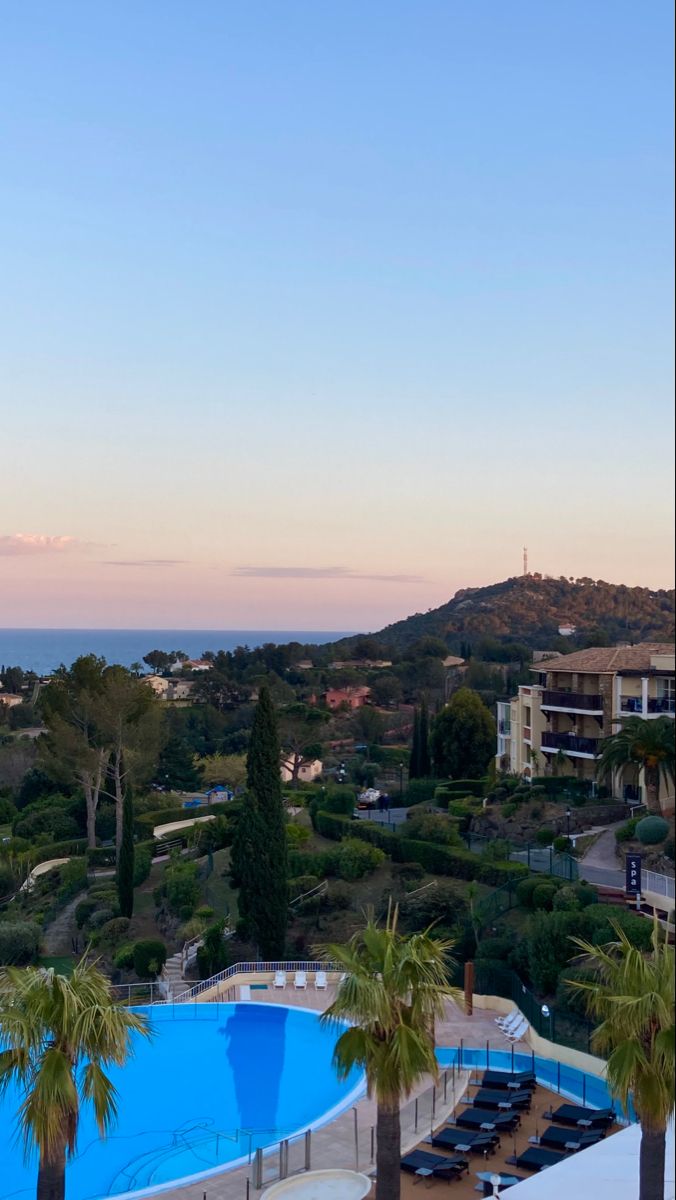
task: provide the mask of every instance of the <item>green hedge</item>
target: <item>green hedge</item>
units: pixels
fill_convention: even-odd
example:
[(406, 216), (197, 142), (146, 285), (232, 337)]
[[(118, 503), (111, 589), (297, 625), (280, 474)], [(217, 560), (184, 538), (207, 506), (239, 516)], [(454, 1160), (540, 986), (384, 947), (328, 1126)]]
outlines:
[(153, 836), (153, 828), (158, 825), (209, 815), (222, 815), (232, 810), (232, 802), (222, 801), (198, 808), (184, 809), (163, 809), (142, 813), (135, 817), (134, 824), (135, 833), (142, 838), (148, 838)]
[[(114, 867), (116, 864), (116, 847), (113, 845), (111, 846), (91, 848), (86, 850), (88, 866), (93, 869), (103, 867)], [(155, 850), (156, 843), (152, 840), (135, 843), (135, 850), (138, 851), (142, 849), (151, 852), (151, 857)]]
[(38, 848), (30, 852), (30, 858), (34, 866), (54, 858), (63, 858), (84, 855), (87, 849), (87, 838), (82, 838), (52, 843)]
[(346, 836), (357, 837), (381, 848), (396, 862), (417, 862), (428, 872), (468, 880), (475, 880), (494, 886), (501, 886), (511, 880), (516, 881), (528, 875), (528, 869), (524, 864), (507, 862), (488, 862), (480, 856), (468, 851), (415, 840), (387, 830), (380, 825), (363, 820), (353, 821), (335, 814), (317, 813), (316, 826), (319, 833), (326, 837), (339, 840)]

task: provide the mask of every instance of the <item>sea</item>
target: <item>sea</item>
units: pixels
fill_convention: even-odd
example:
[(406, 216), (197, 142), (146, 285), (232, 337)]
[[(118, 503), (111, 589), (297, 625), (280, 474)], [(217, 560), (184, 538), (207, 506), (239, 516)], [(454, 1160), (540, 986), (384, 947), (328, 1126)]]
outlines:
[(48, 674), (62, 664), (69, 666), (80, 656), (90, 654), (105, 658), (108, 663), (129, 666), (135, 662), (142, 662), (143, 656), (156, 648), (168, 652), (180, 649), (191, 658), (200, 658), (204, 651), (232, 650), (241, 645), (252, 649), (266, 643), (284, 644), (292, 641), (304, 644), (323, 644), (350, 635), (349, 631), (250, 630), (86, 629), (23, 629), (0, 629), (0, 667), (18, 666), (41, 675)]

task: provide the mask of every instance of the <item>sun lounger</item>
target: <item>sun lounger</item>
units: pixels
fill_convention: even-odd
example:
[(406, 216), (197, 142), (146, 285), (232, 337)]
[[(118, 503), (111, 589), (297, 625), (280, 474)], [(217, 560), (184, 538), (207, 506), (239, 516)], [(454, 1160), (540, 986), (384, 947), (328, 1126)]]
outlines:
[(613, 1123), (615, 1116), (613, 1109), (606, 1109), (598, 1110), (572, 1104), (562, 1104), (553, 1112), (548, 1112), (543, 1115), (547, 1118), (559, 1124), (579, 1127), (581, 1129), (605, 1129)]
[(529, 1028), (529, 1024), (526, 1018), (523, 1016), (519, 1022), (508, 1030), (503, 1030), (504, 1034), (510, 1042), (515, 1042), (521, 1040)]
[(473, 1106), (481, 1108), (496, 1108), (500, 1110), (529, 1110), (532, 1102), (532, 1094), (529, 1090), (515, 1091), (503, 1091), (481, 1088), (472, 1099)]
[(273, 987), (276, 989), (285, 989), (287, 982), (287, 977), (285, 971), (278, 970), (275, 974), (273, 982)]
[(536, 1085), (536, 1077), (532, 1071), (516, 1072), (509, 1073), (492, 1070), (488, 1070), (484, 1073), (481, 1086), (498, 1090), (507, 1089), (511, 1090), (534, 1089)]
[(514, 1185), (525, 1180), (526, 1176), (517, 1176), (512, 1174), (488, 1172), (477, 1172), (477, 1177), (481, 1182), (483, 1186), (482, 1194), (486, 1197), (493, 1197), (495, 1193), (492, 1180), (495, 1178), (495, 1174), (498, 1174), (500, 1179), (499, 1190), (500, 1194), (505, 1190)]
[(419, 1149), (415, 1149), (401, 1159), (400, 1166), (401, 1170), (412, 1174), (421, 1169), (428, 1169), (433, 1172), (436, 1167), (444, 1167), (451, 1161), (445, 1156), (438, 1155), (425, 1151)]
[(450, 1126), (446, 1126), (430, 1137), (430, 1144), (436, 1148), (461, 1151), (463, 1153), (493, 1153), (500, 1147), (500, 1137), (495, 1133), (472, 1133), (471, 1131)]
[(518, 1022), (522, 1017), (520, 1010), (515, 1008), (508, 1015), (495, 1018), (495, 1023), (503, 1030)]
[(521, 1119), (519, 1113), (504, 1113), (497, 1110), (488, 1110), (469, 1108), (455, 1118), (457, 1126), (487, 1131), (506, 1129), (512, 1130), (517, 1127)]
[(602, 1129), (584, 1131), (578, 1128), (564, 1128), (553, 1125), (548, 1127), (540, 1137), (539, 1144), (543, 1146), (566, 1151), (578, 1150), (597, 1143), (606, 1135)]
[(557, 1164), (565, 1160), (566, 1155), (552, 1150), (531, 1146), (517, 1157), (511, 1156), (506, 1160), (507, 1164), (534, 1171), (538, 1171)]
[(294, 985), (295, 990), (305, 990), (307, 987), (307, 975), (305, 971), (300, 970), (295, 972)]
[(316, 990), (326, 990), (327, 986), (327, 976), (325, 971), (317, 971), (315, 977), (315, 986)]

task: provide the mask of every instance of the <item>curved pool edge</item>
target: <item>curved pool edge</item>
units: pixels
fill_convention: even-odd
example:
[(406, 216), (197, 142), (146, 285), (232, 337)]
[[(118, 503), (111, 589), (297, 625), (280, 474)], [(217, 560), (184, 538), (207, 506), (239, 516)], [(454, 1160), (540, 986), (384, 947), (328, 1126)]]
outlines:
[[(218, 1176), (223, 1176), (241, 1167), (251, 1165), (252, 1159), (246, 1155), (190, 1175), (178, 1177), (170, 1181), (107, 1196), (101, 1196), (100, 1200), (141, 1200), (184, 1187)], [(320, 1129), (338, 1118), (366, 1094), (366, 1080), (363, 1074), (359, 1081), (343, 1100), (316, 1118), (286, 1135), (285, 1140), (292, 1140), (308, 1132)], [(322, 1014), (315, 1009), (297, 1005), (276, 1004), (275, 1008), (285, 1008), (290, 1012), (301, 1012), (312, 1015), (319, 1020)], [(206, 1008), (214, 1005), (213, 1001), (194, 1001), (179, 1005), (182, 1010), (201, 1004)], [(268, 1011), (270, 1004), (245, 1001), (246, 1009), (257, 1008)], [(262, 1149), (264, 1155), (273, 1151), (280, 1143), (278, 1139)], [(136, 1011), (149, 1012), (154, 1006), (131, 1006)], [(348, 1028), (350, 1023), (335, 1019), (336, 1028)], [(234, 1006), (241, 1002), (221, 1001), (223, 1005)], [(173, 1006), (169, 1004), (158, 1006), (165, 1011)]]

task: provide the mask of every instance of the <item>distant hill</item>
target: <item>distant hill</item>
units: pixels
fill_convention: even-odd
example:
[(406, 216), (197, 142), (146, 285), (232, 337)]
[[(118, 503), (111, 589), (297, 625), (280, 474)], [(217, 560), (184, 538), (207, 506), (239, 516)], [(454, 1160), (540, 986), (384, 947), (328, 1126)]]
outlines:
[[(516, 577), (486, 587), (461, 589), (450, 601), (436, 609), (416, 614), (372, 634), (386, 648), (402, 651), (422, 637), (433, 636), (443, 639), (451, 650), (459, 650), (461, 642), (473, 644), (482, 637), (522, 642), (534, 649), (572, 650), (588, 642), (592, 635), (608, 644), (624, 641), (670, 641), (674, 639), (674, 590), (652, 590), (584, 578), (575, 580), (528, 575)], [(563, 638), (558, 633), (559, 626), (567, 623), (575, 626), (575, 636)], [(356, 639), (348, 638), (333, 644), (332, 649), (346, 651)]]

